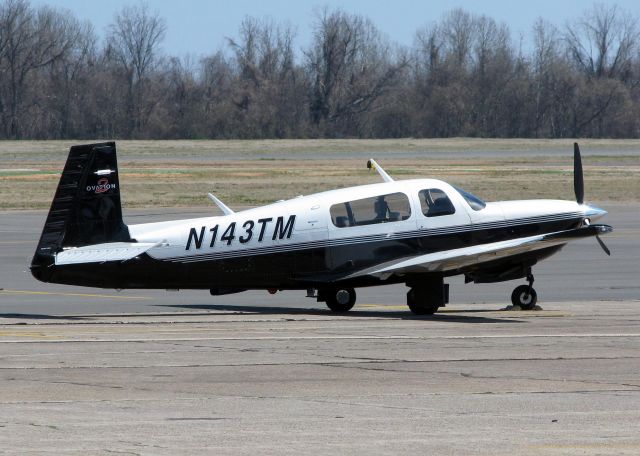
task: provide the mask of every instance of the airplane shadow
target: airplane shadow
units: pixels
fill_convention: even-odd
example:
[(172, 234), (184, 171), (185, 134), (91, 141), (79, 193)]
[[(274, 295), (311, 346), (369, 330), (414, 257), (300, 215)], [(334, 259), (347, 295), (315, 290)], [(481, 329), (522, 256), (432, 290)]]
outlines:
[[(302, 315), (325, 316), (347, 316), (351, 318), (383, 318), (407, 320), (422, 320), (436, 322), (483, 323), (524, 323), (524, 321), (511, 318), (495, 318), (466, 315), (456, 315), (451, 312), (420, 316), (412, 314), (408, 311), (377, 311), (361, 310), (357, 308), (347, 313), (334, 313), (328, 310), (299, 308), (279, 306), (254, 306), (198, 304), (191, 305), (159, 305), (155, 307), (166, 307), (207, 311), (247, 313), (252, 313), (266, 315), (278, 315), (287, 314)], [(465, 313), (492, 312), (494, 311), (476, 310), (463, 311)]]

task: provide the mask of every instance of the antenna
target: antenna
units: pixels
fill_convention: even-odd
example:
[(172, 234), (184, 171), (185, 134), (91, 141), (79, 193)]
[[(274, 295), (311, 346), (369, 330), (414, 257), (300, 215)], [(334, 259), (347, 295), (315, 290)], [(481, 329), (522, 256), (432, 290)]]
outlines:
[(234, 211), (224, 204), (224, 203), (211, 193), (207, 193), (207, 196), (220, 208), (222, 212), (226, 215), (234, 214)]
[(378, 172), (385, 182), (391, 182), (395, 180), (389, 176), (384, 170), (383, 168), (379, 166), (375, 160), (371, 159), (370, 158), (367, 162), (367, 168), (370, 169), (374, 169)]

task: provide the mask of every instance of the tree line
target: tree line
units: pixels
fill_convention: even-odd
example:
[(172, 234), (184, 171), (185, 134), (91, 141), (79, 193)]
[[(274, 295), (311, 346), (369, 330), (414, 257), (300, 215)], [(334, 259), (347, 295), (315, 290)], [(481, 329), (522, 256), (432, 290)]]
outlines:
[(540, 17), (528, 36), (515, 39), (506, 24), (457, 8), (415, 32), (414, 45), (403, 47), (393, 43), (367, 17), (326, 8), (315, 14), (310, 45), (298, 48), (294, 27), (250, 17), (240, 23), (238, 33), (223, 48), (201, 58), (167, 55), (161, 51), (166, 31), (165, 20), (143, 4), (125, 7), (115, 15), (104, 38), (100, 39), (91, 23), (78, 20), (71, 12), (45, 6), (35, 7), (26, 0), (4, 0), (0, 2), (0, 139), (130, 138), (178, 139), (215, 138), (292, 138), (345, 137), (368, 138), (411, 137), (640, 137), (640, 29), (637, 17), (615, 6), (595, 5), (561, 27)]

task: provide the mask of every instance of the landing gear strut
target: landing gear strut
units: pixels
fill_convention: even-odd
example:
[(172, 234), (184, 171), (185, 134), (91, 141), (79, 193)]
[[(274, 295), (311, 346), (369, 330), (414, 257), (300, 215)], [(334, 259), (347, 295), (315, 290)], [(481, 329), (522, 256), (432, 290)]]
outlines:
[(520, 285), (513, 290), (511, 297), (512, 304), (519, 307), (524, 310), (530, 310), (534, 309), (537, 302), (537, 294), (533, 286), (534, 278), (530, 270), (529, 270), (526, 277), (529, 285)]

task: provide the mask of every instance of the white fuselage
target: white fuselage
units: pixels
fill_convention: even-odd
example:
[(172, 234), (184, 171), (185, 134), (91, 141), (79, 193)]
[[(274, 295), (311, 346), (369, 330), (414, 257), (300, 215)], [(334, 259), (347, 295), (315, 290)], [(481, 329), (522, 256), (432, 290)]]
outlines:
[[(196, 262), (242, 255), (281, 252), (299, 245), (336, 245), (342, 242), (365, 242), (373, 237), (395, 238), (433, 233), (460, 232), (485, 228), (507, 227), (525, 222), (548, 221), (580, 217), (595, 220), (607, 212), (585, 204), (580, 205), (573, 201), (555, 200), (531, 200), (492, 202), (482, 209), (474, 210), (458, 191), (445, 182), (431, 179), (397, 181), (339, 189), (296, 198), (227, 215), (134, 225), (129, 225), (130, 235), (138, 242), (159, 244), (147, 252), (154, 259), (182, 262)], [(403, 220), (388, 220), (382, 223), (346, 226), (337, 226), (330, 213), (332, 205), (395, 193), (404, 193), (409, 200), (410, 214)], [(435, 217), (425, 216), (418, 193), (426, 189), (438, 189), (445, 193), (456, 211)]]

